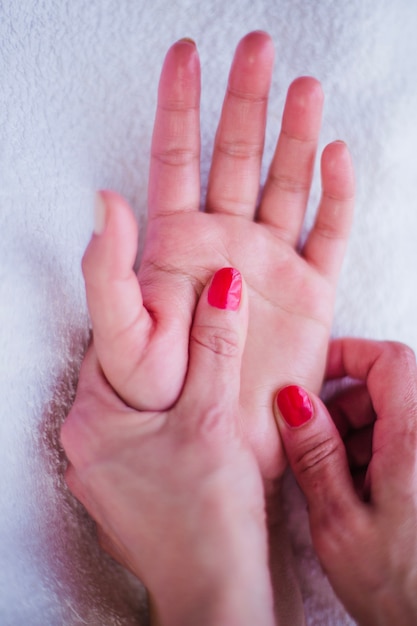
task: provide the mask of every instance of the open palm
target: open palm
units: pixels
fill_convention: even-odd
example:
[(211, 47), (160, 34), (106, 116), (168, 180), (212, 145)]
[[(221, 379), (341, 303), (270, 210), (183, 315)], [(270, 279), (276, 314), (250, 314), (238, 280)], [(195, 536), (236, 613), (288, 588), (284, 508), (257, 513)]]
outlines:
[[(91, 240), (83, 261), (89, 307), (93, 324), (95, 348), (104, 372), (111, 385), (130, 406), (141, 409), (164, 410), (173, 404), (180, 394), (187, 370), (189, 334), (197, 299), (210, 276), (221, 267), (229, 265), (238, 268), (247, 282), (250, 299), (249, 331), (243, 361), (240, 396), (242, 429), (255, 451), (264, 478), (274, 478), (282, 473), (284, 459), (273, 418), (272, 401), (277, 388), (288, 383), (298, 383), (317, 393), (323, 377), (337, 279), (346, 246), (353, 212), (354, 178), (349, 154), (343, 142), (331, 143), (323, 152), (321, 164), (323, 192), (314, 225), (301, 251), (297, 249), (309, 194), (320, 126), (323, 98), (320, 84), (312, 78), (298, 78), (289, 88), (277, 147), (259, 205), (258, 200), (268, 97), (273, 61), (273, 44), (265, 33), (257, 32), (245, 36), (236, 50), (215, 143), (205, 208), (200, 212), (200, 147), (199, 122), (200, 72), (197, 52), (193, 43), (183, 39), (168, 51), (161, 77), (153, 141), (149, 186), (149, 212), (145, 246), (137, 276), (132, 268), (137, 248), (137, 228), (132, 213), (120, 197), (108, 191), (101, 194), (105, 213), (105, 229)], [(226, 353), (235, 344), (226, 333), (217, 337), (215, 349)]]

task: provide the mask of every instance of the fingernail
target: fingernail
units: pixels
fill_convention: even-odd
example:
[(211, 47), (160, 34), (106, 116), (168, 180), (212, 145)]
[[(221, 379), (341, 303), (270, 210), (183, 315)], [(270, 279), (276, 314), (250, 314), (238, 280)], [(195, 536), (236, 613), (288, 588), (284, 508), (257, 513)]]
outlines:
[(208, 291), (208, 301), (211, 306), (221, 309), (236, 311), (239, 307), (242, 290), (242, 280), (240, 272), (233, 268), (222, 268), (215, 273)]
[(101, 192), (96, 193), (94, 209), (94, 234), (100, 235), (105, 231), (107, 212), (107, 208)]
[(276, 400), (278, 408), (285, 421), (290, 427), (295, 428), (301, 426), (309, 421), (313, 416), (313, 407), (310, 399), (307, 393), (303, 388), (294, 385), (283, 388), (278, 394)]
[(196, 47), (196, 43), (195, 42), (192, 38), (186, 37), (179, 39), (178, 43), (188, 43)]

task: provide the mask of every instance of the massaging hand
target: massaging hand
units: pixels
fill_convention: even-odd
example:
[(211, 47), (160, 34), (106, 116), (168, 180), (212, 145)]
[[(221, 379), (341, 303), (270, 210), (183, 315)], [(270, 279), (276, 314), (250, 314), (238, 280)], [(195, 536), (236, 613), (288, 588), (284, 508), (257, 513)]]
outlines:
[(270, 625), (274, 623), (268, 563), (262, 478), (254, 454), (241, 437), (239, 400), (241, 363), (248, 322), (248, 294), (238, 271), (227, 268), (216, 273), (209, 288), (204, 289), (197, 307), (189, 341), (190, 355), (187, 375), (180, 397), (171, 409), (163, 412), (137, 411), (127, 406), (114, 392), (104, 377), (93, 348), (83, 362), (75, 404), (62, 428), (61, 439), (70, 463), (66, 478), (69, 487), (97, 522), (103, 547), (141, 579), (146, 586), (153, 602), (156, 622), (168, 625)]
[(278, 144), (257, 210), (268, 95), (273, 61), (273, 43), (265, 33), (256, 32), (245, 36), (236, 50), (216, 138), (204, 212), (200, 211), (199, 132), (200, 69), (196, 47), (187, 40), (174, 44), (167, 54), (160, 81), (149, 180), (149, 210), (145, 246), (137, 276), (132, 268), (137, 250), (137, 225), (126, 203), (114, 193), (104, 192), (98, 215), (98, 227), (84, 256), (83, 267), (97, 355), (108, 381), (129, 405), (138, 409), (161, 410), (171, 407), (179, 397), (188, 363), (188, 339), (195, 305), (204, 284), (219, 266), (231, 265), (240, 269), (248, 283), (250, 306), (250, 327), (242, 366), (241, 415), (243, 429), (254, 450), (265, 478), (274, 478), (282, 472), (284, 460), (271, 409), (276, 387), (293, 380), (317, 392), (322, 382), (337, 279), (345, 250), (352, 217), (354, 185), (351, 161), (346, 145), (338, 141), (326, 147), (321, 159), (322, 195), (315, 222), (300, 253), (297, 248), (309, 193), (320, 126), (323, 96), (319, 83), (311, 78), (300, 78), (289, 87)]
[(279, 393), (276, 411), (279, 428), (289, 461), (308, 502), (312, 538), (319, 557), (332, 585), (349, 612), (363, 626), (414, 626), (417, 622), (417, 370), (415, 357), (411, 350), (400, 344), (349, 339), (335, 341), (330, 349), (328, 373), (331, 378), (348, 376), (364, 383), (343, 393), (330, 404), (332, 418), (316, 396), (294, 387), (285, 388)]

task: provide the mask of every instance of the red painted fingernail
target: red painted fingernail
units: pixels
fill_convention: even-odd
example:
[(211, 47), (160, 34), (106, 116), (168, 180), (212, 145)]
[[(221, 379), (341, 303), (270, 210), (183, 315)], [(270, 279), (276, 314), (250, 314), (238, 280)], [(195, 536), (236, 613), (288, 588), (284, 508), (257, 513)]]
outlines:
[(283, 388), (277, 395), (276, 401), (280, 412), (287, 424), (291, 427), (298, 427), (309, 421), (313, 415), (313, 407), (310, 399), (306, 391), (302, 388), (294, 385)]
[(233, 268), (222, 268), (215, 273), (208, 291), (208, 301), (210, 305), (217, 308), (235, 311), (239, 308), (241, 298), (242, 286), (242, 280), (240, 272)]

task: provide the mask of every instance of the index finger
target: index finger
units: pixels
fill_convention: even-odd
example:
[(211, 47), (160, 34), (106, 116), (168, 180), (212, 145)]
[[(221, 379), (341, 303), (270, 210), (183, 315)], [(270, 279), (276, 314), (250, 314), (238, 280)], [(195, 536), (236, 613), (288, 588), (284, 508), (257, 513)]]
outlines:
[(374, 429), (372, 449), (372, 458), (369, 468), (372, 501), (378, 502), (395, 500), (402, 502), (415, 491), (415, 477), (417, 469), (417, 366), (414, 352), (402, 343), (373, 341), (360, 339), (339, 339), (331, 343), (328, 359), (327, 374), (328, 378), (338, 378), (346, 376), (366, 382), (377, 418)]

